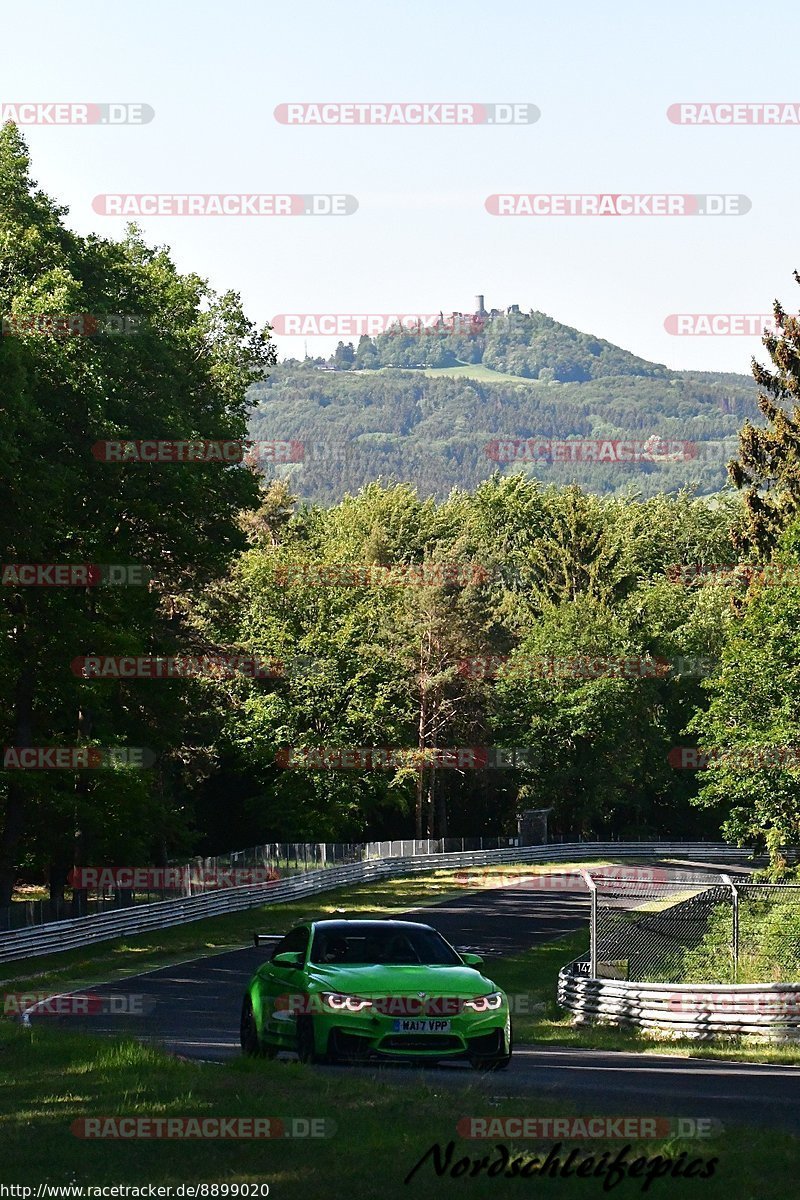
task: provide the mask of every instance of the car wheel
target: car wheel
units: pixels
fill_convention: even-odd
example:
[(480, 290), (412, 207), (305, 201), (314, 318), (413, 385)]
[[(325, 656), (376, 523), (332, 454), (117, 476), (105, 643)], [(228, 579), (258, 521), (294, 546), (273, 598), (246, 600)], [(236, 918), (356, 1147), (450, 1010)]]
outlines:
[(265, 1050), (259, 1037), (251, 997), (247, 995), (243, 998), (240, 1027), (240, 1044), (244, 1054), (252, 1057), (265, 1055)]
[(471, 1065), (475, 1070), (486, 1071), (495, 1071), (507, 1069), (511, 1061), (513, 1045), (513, 1040), (509, 1034), (509, 1046), (508, 1053), (503, 1055), (487, 1056), (475, 1056), (471, 1061)]
[(297, 1053), (301, 1062), (310, 1063), (324, 1063), (332, 1061), (332, 1056), (328, 1054), (320, 1054), (316, 1049), (314, 1026), (312, 1016), (302, 1016), (297, 1019)]

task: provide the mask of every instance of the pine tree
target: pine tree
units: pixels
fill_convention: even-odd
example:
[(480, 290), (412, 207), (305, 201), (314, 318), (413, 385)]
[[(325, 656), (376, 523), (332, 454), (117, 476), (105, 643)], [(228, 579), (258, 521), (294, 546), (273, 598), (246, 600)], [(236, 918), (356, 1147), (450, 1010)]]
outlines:
[[(753, 360), (752, 373), (760, 389), (757, 405), (768, 423), (762, 429), (747, 421), (740, 433), (740, 454), (727, 466), (730, 477), (736, 487), (743, 490), (746, 518), (742, 531), (736, 537), (737, 548), (758, 557), (769, 557), (780, 534), (800, 507), (800, 317), (788, 315), (777, 300), (774, 306), (776, 330), (765, 334), (762, 340), (774, 365), (775, 371)], [(800, 283), (800, 274), (794, 272), (795, 281)]]

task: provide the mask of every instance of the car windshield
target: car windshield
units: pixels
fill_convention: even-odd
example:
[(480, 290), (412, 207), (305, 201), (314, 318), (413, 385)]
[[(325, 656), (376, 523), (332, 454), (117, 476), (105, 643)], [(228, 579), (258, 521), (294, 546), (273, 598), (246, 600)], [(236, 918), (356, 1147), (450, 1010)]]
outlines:
[(361, 922), (318, 927), (315, 932), (310, 958), (315, 964), (370, 965), (460, 965), (461, 958), (435, 930), (417, 926), (402, 927), (385, 925), (375, 922)]

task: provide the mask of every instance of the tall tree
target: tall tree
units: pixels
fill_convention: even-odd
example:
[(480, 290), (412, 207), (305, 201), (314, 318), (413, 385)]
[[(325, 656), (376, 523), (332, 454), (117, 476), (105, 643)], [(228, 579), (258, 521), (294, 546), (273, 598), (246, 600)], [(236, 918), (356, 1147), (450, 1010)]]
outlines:
[[(236, 515), (258, 496), (254, 473), (218, 462), (110, 463), (92, 455), (92, 446), (103, 439), (233, 440), (247, 437), (247, 389), (274, 357), (268, 338), (245, 318), (236, 294), (215, 295), (198, 275), (180, 275), (165, 249), (149, 249), (133, 226), (122, 242), (76, 235), (64, 223), (65, 211), (35, 187), (24, 140), (11, 123), (0, 129), (0, 307), (10, 335), (0, 339), (0, 366), (3, 454), (0, 464), (0, 501), (4, 516), (0, 560), (8, 563), (141, 564), (151, 573), (150, 586), (63, 588), (4, 587), (1, 601), (3, 745), (148, 744), (162, 764), (149, 778), (126, 783), (98, 771), (80, 782), (58, 773), (6, 770), (0, 776), (0, 905), (9, 903), (24, 844), (31, 854), (29, 833), (42, 832), (36, 855), (69, 863), (75, 830), (95, 832), (86, 852), (140, 853), (145, 830), (157, 841), (173, 830), (185, 801), (179, 797), (183, 708), (167, 717), (158, 684), (86, 683), (70, 671), (71, 660), (82, 655), (161, 652), (179, 647), (185, 615), (208, 581), (221, 574), (233, 551), (245, 543)], [(101, 329), (89, 337), (44, 334), (37, 317), (91, 313)], [(106, 331), (104, 316), (133, 315), (138, 329), (134, 337)]]
[(711, 703), (697, 712), (690, 725), (707, 757), (698, 776), (701, 788), (696, 802), (722, 815), (724, 834), (742, 844), (767, 847), (775, 860), (779, 845), (796, 845), (800, 839), (800, 748), (797, 735), (800, 719), (800, 519), (795, 519), (778, 539), (772, 569), (752, 578), (744, 606), (724, 649), (720, 672), (707, 683)]
[[(759, 387), (758, 406), (766, 421), (765, 427), (760, 428), (747, 421), (741, 431), (739, 456), (729, 464), (729, 474), (736, 487), (743, 490), (747, 521), (737, 540), (740, 547), (765, 561), (774, 547), (780, 534), (800, 507), (800, 317), (786, 313), (777, 300), (774, 305), (776, 331), (765, 333), (763, 341), (774, 367), (773, 371), (753, 359), (752, 372)], [(795, 281), (800, 285), (800, 274), (794, 272)]]

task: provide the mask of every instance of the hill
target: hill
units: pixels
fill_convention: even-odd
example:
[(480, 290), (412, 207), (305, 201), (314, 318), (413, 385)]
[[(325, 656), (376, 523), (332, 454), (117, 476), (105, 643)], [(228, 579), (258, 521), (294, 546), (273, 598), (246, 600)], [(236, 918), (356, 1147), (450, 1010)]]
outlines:
[(422, 493), (444, 497), (454, 485), (471, 489), (495, 470), (522, 470), (554, 483), (576, 482), (598, 494), (635, 490), (647, 495), (693, 485), (701, 495), (717, 491), (726, 483), (725, 462), (736, 451), (738, 430), (745, 418), (757, 419), (756, 386), (749, 376), (711, 372), (673, 371), (539, 313), (496, 313), (452, 316), (429, 329), (391, 329), (375, 338), (362, 336), (357, 346), (340, 344), (330, 360), (285, 360), (250, 391), (255, 407), (249, 427), (254, 440), (292, 439), (302, 443), (302, 460), (279, 467), (300, 496), (327, 504), (377, 478), (414, 482)]

